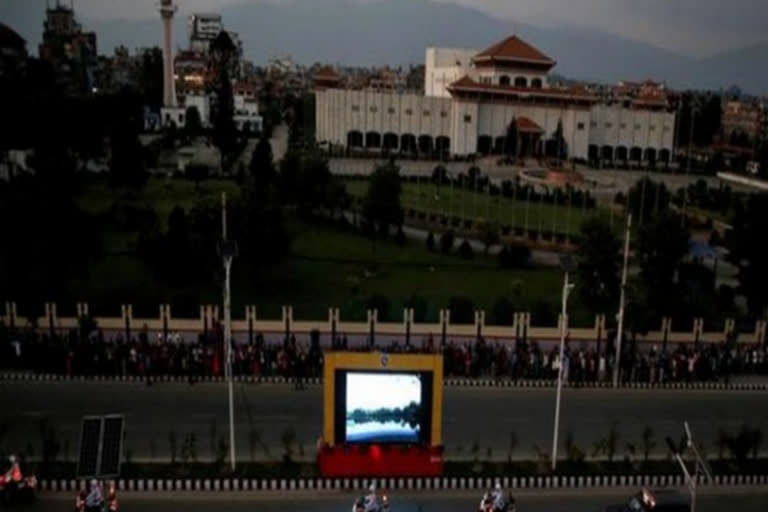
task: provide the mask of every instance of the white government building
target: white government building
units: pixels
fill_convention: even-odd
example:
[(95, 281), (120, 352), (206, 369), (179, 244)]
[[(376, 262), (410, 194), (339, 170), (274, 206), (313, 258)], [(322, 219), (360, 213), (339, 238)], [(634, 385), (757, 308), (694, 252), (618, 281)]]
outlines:
[(558, 150), (553, 146), (558, 125), (562, 124), (562, 137), (568, 158), (669, 163), (674, 148), (675, 114), (662, 90), (601, 98), (582, 87), (550, 87), (548, 73), (557, 63), (518, 37), (513, 35), (482, 51), (445, 48), (427, 48), (426, 56), (424, 95), (404, 92), (343, 88), (341, 77), (330, 68), (323, 68), (314, 76), (316, 91), (316, 140), (321, 143), (372, 150), (451, 154), (457, 156), (503, 152), (508, 128), (514, 119), (519, 135), (516, 153), (522, 156), (539, 156)]

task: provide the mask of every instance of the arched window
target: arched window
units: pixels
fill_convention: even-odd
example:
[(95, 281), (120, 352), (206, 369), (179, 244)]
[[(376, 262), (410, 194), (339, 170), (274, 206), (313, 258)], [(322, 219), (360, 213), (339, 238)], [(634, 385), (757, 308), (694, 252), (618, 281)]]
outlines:
[(503, 86), (509, 86), (510, 84), (510, 77), (507, 75), (502, 75), (499, 79), (499, 84)]
[(541, 79), (539, 78), (535, 78), (531, 80), (531, 87), (533, 88), (540, 89), (543, 87), (543, 83)]
[(515, 78), (515, 87), (526, 87), (528, 86), (528, 82), (526, 77), (520, 76)]

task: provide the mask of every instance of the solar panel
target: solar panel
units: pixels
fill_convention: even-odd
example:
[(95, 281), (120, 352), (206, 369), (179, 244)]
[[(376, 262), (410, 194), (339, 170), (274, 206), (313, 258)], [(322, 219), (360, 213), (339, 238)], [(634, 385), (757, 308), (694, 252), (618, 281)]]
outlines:
[(100, 469), (99, 476), (104, 477), (113, 477), (119, 475), (121, 459), (123, 435), (124, 417), (119, 415), (113, 415), (104, 417), (102, 435)]
[(102, 421), (102, 417), (83, 417), (81, 433), (78, 470), (78, 475), (82, 477), (97, 476)]
[(121, 460), (124, 425), (124, 415), (108, 415), (106, 416), (88, 416), (83, 418), (78, 469), (78, 476), (83, 478), (94, 477), (114, 477), (119, 476)]

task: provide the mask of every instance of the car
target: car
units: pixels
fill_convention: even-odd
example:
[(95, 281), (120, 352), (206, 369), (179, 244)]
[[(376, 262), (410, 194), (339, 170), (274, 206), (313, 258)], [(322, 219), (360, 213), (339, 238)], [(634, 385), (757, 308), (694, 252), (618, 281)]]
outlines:
[(688, 497), (674, 490), (655, 490), (643, 489), (631, 497), (627, 503), (622, 505), (613, 505), (606, 508), (606, 512), (691, 512), (690, 502)]

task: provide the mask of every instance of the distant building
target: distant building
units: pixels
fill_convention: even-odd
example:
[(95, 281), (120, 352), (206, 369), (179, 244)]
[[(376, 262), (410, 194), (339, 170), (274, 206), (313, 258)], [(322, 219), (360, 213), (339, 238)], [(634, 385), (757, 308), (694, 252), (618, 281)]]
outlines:
[(26, 41), (15, 31), (6, 25), (0, 23), (0, 78), (16, 74), (25, 66), (27, 58)]
[[(212, 97), (209, 90), (210, 82), (210, 45), (225, 28), (220, 14), (192, 14), (188, 19), (189, 47), (179, 52), (174, 58), (172, 83), (174, 95), (178, 94), (178, 104), (171, 106), (166, 104), (161, 111), (159, 122), (150, 116), (145, 116), (146, 125), (158, 129), (172, 125), (183, 127), (186, 122), (187, 110), (194, 107), (200, 115), (201, 124), (205, 127), (210, 126)], [(234, 121), (239, 130), (248, 129), (252, 132), (260, 132), (262, 128), (262, 120), (258, 108), (254, 85), (239, 80), (242, 74), (243, 46), (238, 34), (233, 32), (226, 32), (237, 51), (237, 67), (232, 71), (233, 96), (235, 107)]]
[(730, 140), (731, 136), (735, 134), (744, 134), (752, 141), (759, 137), (760, 133), (763, 110), (759, 104), (750, 102), (733, 100), (725, 103), (723, 107), (722, 124), (723, 135), (725, 136), (725, 140)]
[(177, 89), (181, 95), (192, 89), (194, 90), (203, 87), (206, 82), (207, 71), (208, 67), (208, 58), (206, 54), (195, 52), (190, 50), (186, 50), (178, 53), (175, 58), (174, 67), (174, 75)]
[(91, 93), (95, 83), (94, 75), (97, 64), (97, 40), (95, 32), (83, 32), (81, 25), (76, 20), (73, 8), (62, 5), (57, 1), (56, 6), (47, 8), (42, 41), (39, 47), (39, 58), (50, 63), (57, 79), (67, 92), (74, 93)]
[(397, 92), (403, 92), (406, 88), (406, 78), (398, 71), (387, 69), (377, 71), (374, 76), (370, 78), (368, 86), (371, 90)]
[(515, 153), (521, 156), (543, 156), (564, 150), (569, 158), (624, 162), (669, 162), (673, 153), (675, 116), (661, 85), (649, 82), (634, 85), (624, 84), (607, 98), (579, 86), (555, 87), (550, 84), (549, 73), (556, 62), (514, 34), (482, 51), (448, 48), (427, 48), (426, 53), (424, 95), (371, 89), (369, 81), (346, 77), (346, 82), (331, 68), (322, 68), (315, 74), (316, 102), (316, 137), (318, 142), (355, 148), (457, 156), (497, 154), (503, 152), (509, 127), (515, 120), (519, 137)]
[(283, 56), (281, 57), (276, 57), (269, 60), (266, 67), (268, 72), (274, 74), (292, 74), (299, 73), (301, 70), (300, 66), (296, 63), (293, 60), (290, 56)]
[(190, 15), (188, 19), (189, 51), (206, 54), (211, 43), (223, 29), (223, 25), (222, 16), (218, 14), (205, 14), (200, 13)]
[(425, 63), (425, 95), (433, 97), (451, 97), (447, 87), (472, 71), (472, 59), (479, 52), (475, 50), (448, 48), (427, 48)]

